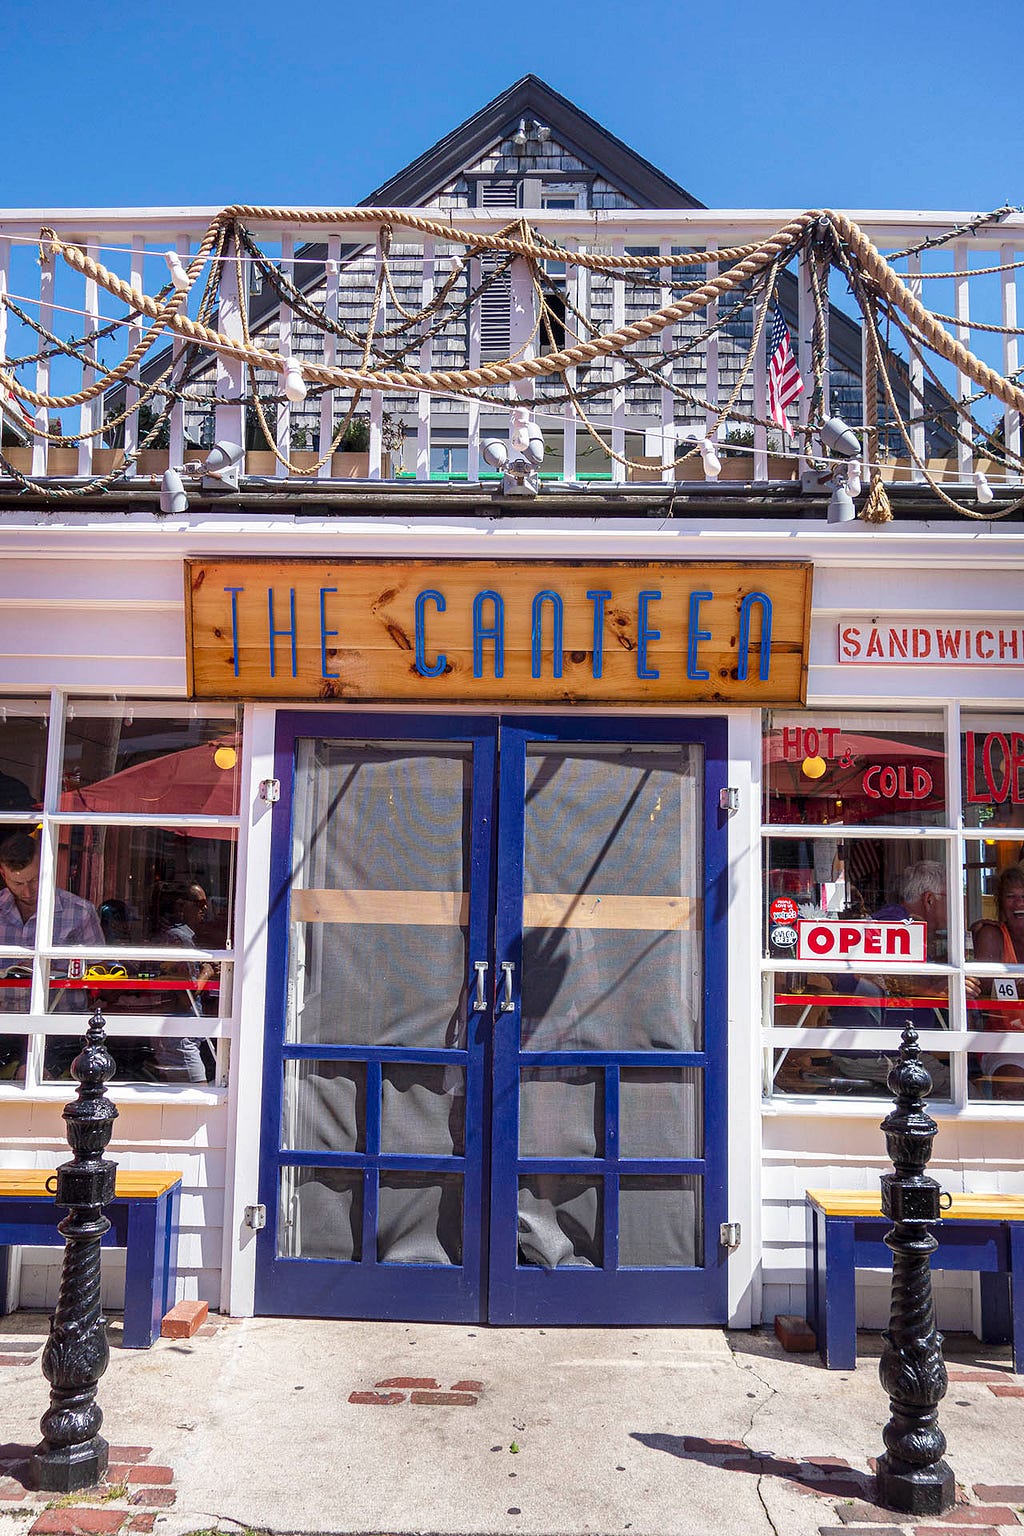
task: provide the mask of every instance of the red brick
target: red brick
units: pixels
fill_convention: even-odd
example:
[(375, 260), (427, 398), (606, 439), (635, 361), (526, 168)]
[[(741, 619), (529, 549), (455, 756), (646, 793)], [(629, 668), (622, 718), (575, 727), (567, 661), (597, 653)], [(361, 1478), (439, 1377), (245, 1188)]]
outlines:
[(348, 1400), (350, 1404), (361, 1405), (396, 1405), (406, 1401), (405, 1394), (400, 1392), (355, 1391), (351, 1393)]
[(13, 1355), (4, 1354), (0, 1355), (0, 1367), (27, 1366), (35, 1364), (35, 1357), (26, 1353)]
[(463, 1405), (471, 1406), (477, 1404), (477, 1399), (474, 1394), (451, 1391), (435, 1391), (413, 1390), (410, 1399), (414, 1405), (450, 1406)]
[(130, 1495), (128, 1502), (134, 1506), (140, 1506), (152, 1508), (170, 1508), (176, 1501), (176, 1492), (168, 1487), (146, 1487)]
[[(954, 1526), (914, 1527), (914, 1536), (948, 1536), (948, 1532), (962, 1527)], [(973, 1525), (969, 1527), (972, 1536), (1000, 1536), (1000, 1528), (995, 1526), (981, 1526)]]
[(215, 1336), (219, 1333), (220, 1329), (219, 1325), (213, 1324), (208, 1325), (203, 1325), (198, 1331), (197, 1337), (211, 1337)]
[(683, 1444), (684, 1450), (696, 1452), (705, 1451), (720, 1453), (731, 1451), (749, 1452), (749, 1448), (742, 1441), (734, 1440), (718, 1440), (701, 1437), (685, 1436)]
[(450, 1390), (454, 1392), (471, 1392), (478, 1393), (483, 1390), (483, 1382), (475, 1380), (468, 1379), (458, 1381), (451, 1386)]
[(1014, 1385), (990, 1385), (988, 1389), (992, 1394), (1001, 1397), (1024, 1398), (1024, 1386)]
[(171, 1468), (164, 1466), (135, 1465), (128, 1470), (127, 1482), (135, 1484), (158, 1485), (165, 1485), (173, 1482), (173, 1473)]
[(943, 1523), (935, 1528), (935, 1532), (940, 1533), (949, 1527), (969, 1526), (973, 1528), (976, 1536), (976, 1527), (993, 1527), (1009, 1525), (1017, 1526), (1016, 1512), (1008, 1508), (997, 1506), (980, 1507), (958, 1504), (944, 1516), (935, 1517)]
[[(889, 1525), (885, 1526), (874, 1525), (869, 1536), (904, 1536), (903, 1530), (898, 1527)], [(849, 1532), (845, 1526), (819, 1527), (818, 1536), (849, 1536)], [(981, 1536), (981, 1533), (975, 1533), (975, 1536)]]
[(386, 1389), (393, 1388), (435, 1390), (439, 1388), (439, 1382), (432, 1378), (395, 1377), (381, 1380), (375, 1383), (375, 1387)]
[(948, 1380), (952, 1383), (1006, 1383), (1008, 1379), (1008, 1373), (1004, 1371), (993, 1371), (980, 1369), (967, 1370), (951, 1369), (947, 1370)]
[(1010, 1504), (1024, 1504), (1024, 1485), (975, 1485), (973, 1491), (975, 1496), (984, 1502), (1000, 1502)]
[(14, 1479), (0, 1478), (0, 1500), (18, 1500), (24, 1498), (26, 1490), (22, 1484)]
[(136, 1446), (118, 1446), (110, 1445), (108, 1454), (111, 1461), (117, 1463), (138, 1463), (143, 1461), (152, 1454), (152, 1447)]
[(92, 1508), (80, 1505), (46, 1510), (36, 1520), (30, 1530), (29, 1536), (43, 1536), (45, 1532), (55, 1536), (110, 1536), (119, 1530), (128, 1517), (125, 1511), (106, 1508)]
[(815, 1333), (805, 1319), (796, 1315), (778, 1314), (774, 1320), (774, 1330), (779, 1341), (787, 1352), (812, 1352), (817, 1350), (817, 1341)]
[(154, 1527), (156, 1517), (155, 1513), (144, 1513), (134, 1516), (130, 1522), (128, 1529), (133, 1531), (152, 1532)]
[(164, 1317), (161, 1326), (161, 1337), (179, 1339), (192, 1337), (207, 1318), (209, 1310), (208, 1302), (203, 1301), (183, 1301), (176, 1304)]
[(851, 1463), (843, 1459), (831, 1457), (807, 1457), (805, 1459), (808, 1465), (816, 1467), (830, 1473), (835, 1470), (851, 1470)]

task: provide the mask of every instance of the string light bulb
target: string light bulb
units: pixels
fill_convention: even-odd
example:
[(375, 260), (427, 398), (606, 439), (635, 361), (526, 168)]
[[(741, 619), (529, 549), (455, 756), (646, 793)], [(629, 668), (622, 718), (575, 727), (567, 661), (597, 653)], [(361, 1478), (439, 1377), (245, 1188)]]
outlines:
[(861, 465), (859, 459), (852, 459), (848, 462), (846, 476), (846, 488), (851, 498), (855, 498), (861, 494), (862, 486)]
[(973, 480), (977, 502), (981, 504), (990, 504), (993, 500), (994, 494), (986, 475), (982, 470), (976, 470), (973, 475)]
[(234, 768), (237, 761), (237, 752), (234, 746), (223, 744), (216, 748), (214, 755), (214, 763), (220, 769), (226, 771)]
[(819, 779), (827, 772), (827, 764), (821, 756), (805, 757), (801, 765), (801, 772), (807, 777), (813, 780)]
[(180, 292), (186, 291), (190, 286), (190, 280), (189, 275), (180, 258), (176, 252), (170, 250), (165, 253), (164, 258), (169, 270), (172, 283), (175, 289)]
[(300, 402), (306, 398), (307, 392), (307, 386), (298, 363), (294, 357), (290, 355), (283, 357), (284, 371), (284, 382), (283, 386), (286, 397), (290, 402)]

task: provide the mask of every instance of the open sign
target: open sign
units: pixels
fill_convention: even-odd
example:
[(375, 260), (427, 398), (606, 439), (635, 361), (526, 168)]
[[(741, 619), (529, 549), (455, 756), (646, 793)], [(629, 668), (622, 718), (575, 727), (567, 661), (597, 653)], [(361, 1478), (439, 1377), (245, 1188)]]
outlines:
[(797, 957), (803, 959), (884, 959), (898, 961), (926, 961), (927, 925), (923, 922), (907, 922), (868, 920), (846, 921), (825, 921), (814, 919), (802, 919), (797, 923), (798, 937)]

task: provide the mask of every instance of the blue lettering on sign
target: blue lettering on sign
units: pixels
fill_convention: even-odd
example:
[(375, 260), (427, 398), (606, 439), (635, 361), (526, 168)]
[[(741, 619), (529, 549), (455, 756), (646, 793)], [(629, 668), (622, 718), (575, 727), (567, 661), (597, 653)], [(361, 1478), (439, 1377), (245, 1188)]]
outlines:
[(687, 677), (691, 680), (709, 680), (711, 673), (698, 667), (698, 641), (712, 639), (711, 631), (699, 629), (701, 602), (713, 600), (714, 594), (710, 591), (695, 591), (690, 594), (687, 660)]
[[(494, 646), (494, 677), (499, 680), (504, 674), (504, 603), (500, 595), (490, 589), (476, 593), (473, 604), (473, 634), (474, 678), (483, 677), (483, 646), (485, 641), (492, 641)], [(493, 623), (485, 627), (483, 620), (483, 607), (489, 601), (493, 606)]]
[(338, 589), (334, 587), (325, 587), (320, 589), (320, 621), (321, 643), (322, 677), (338, 679), (340, 673), (328, 671), (327, 654), (327, 638), (337, 638), (339, 631), (326, 628), (326, 608), (325, 601), (327, 593), (337, 593)]
[(603, 636), (605, 603), (612, 595), (610, 590), (596, 589), (587, 592), (586, 596), (594, 605), (593, 643), (592, 656), (592, 676), (596, 679), (602, 677), (603, 667)]
[(558, 679), (562, 677), (564, 656), (563, 635), (564, 608), (561, 596), (553, 590), (546, 589), (535, 594), (532, 606), (532, 677), (538, 680), (541, 675), (543, 612), (544, 604), (549, 602), (552, 606), (552, 677)]
[(237, 601), (237, 594), (245, 590), (244, 587), (225, 587), (224, 591), (231, 594), (231, 614), (234, 676), (238, 678), (240, 669), (239, 662), (239, 647)]
[(274, 603), (273, 588), (268, 588), (269, 650), (269, 667), (271, 679), (276, 677), (275, 641), (279, 638), (289, 636), (291, 641), (291, 677), (297, 676), (296, 595), (294, 587), (289, 589), (290, 601), (290, 626), (280, 629), (275, 628)]
[(770, 673), (772, 621), (772, 600), (762, 592), (751, 592), (743, 598), (740, 611), (737, 676), (739, 680), (747, 680), (752, 610), (755, 604), (759, 605), (761, 612), (759, 662), (759, 680), (768, 681)]
[(444, 612), (446, 608), (445, 598), (438, 590), (426, 589), (417, 594), (415, 605), (415, 665), (418, 672), (425, 677), (435, 677), (443, 674), (447, 665), (447, 656), (443, 653), (439, 653), (434, 662), (429, 664), (426, 657), (425, 610), (428, 601), (434, 603), (438, 612)]
[(661, 638), (661, 631), (650, 627), (648, 609), (651, 602), (660, 600), (662, 596), (661, 590), (643, 590), (638, 593), (637, 662), (637, 678), (642, 679), (657, 679), (660, 675), (659, 670), (648, 665), (648, 642)]

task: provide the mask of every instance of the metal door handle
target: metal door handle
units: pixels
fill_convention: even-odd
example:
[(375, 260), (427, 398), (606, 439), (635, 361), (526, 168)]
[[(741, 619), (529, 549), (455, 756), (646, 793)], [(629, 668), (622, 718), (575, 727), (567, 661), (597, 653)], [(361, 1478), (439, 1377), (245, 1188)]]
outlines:
[(474, 965), (475, 977), (475, 995), (471, 1012), (485, 1012), (487, 1008), (487, 1003), (485, 990), (486, 976), (489, 964), (485, 961), (475, 961)]
[(514, 1004), (512, 995), (514, 966), (513, 962), (506, 961), (501, 963), (503, 995), (498, 1006), (498, 1013), (506, 1013), (514, 1011)]

